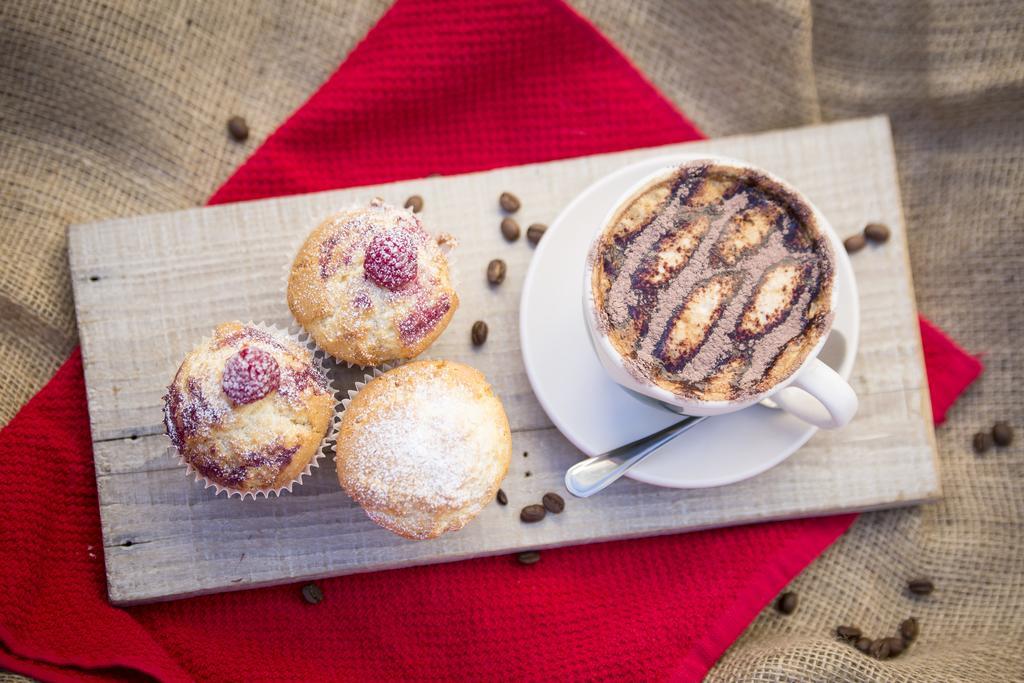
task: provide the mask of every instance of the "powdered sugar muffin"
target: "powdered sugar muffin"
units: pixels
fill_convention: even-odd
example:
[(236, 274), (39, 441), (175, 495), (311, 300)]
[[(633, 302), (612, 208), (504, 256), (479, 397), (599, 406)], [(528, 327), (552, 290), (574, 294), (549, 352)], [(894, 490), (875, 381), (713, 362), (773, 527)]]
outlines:
[(309, 236), (294, 259), (288, 282), (287, 300), (294, 317), (307, 330), (319, 346), (339, 360), (366, 366), (418, 356), (443, 332), (460, 302), (453, 288), (446, 258), (438, 242), (450, 249), (455, 242), (448, 234), (436, 239), (428, 234), (418, 216), (408, 210), (394, 207), (376, 198), (370, 205), (349, 208), (325, 220)]
[(462, 528), (493, 500), (511, 460), (511, 437), (509, 424), (501, 402), (478, 370), (459, 363), (443, 361), (418, 361), (395, 368), (373, 379), (354, 396), (343, 414), (337, 444), (337, 472), (342, 487), (381, 526), (407, 538), (425, 539)]
[(322, 370), (306, 347), (284, 334), (256, 325), (233, 322), (220, 325), (209, 338), (187, 354), (166, 393), (164, 410), (165, 428), (175, 448), (200, 475), (224, 488), (245, 493), (280, 488), (297, 479), (316, 454), (333, 420), (335, 399)]

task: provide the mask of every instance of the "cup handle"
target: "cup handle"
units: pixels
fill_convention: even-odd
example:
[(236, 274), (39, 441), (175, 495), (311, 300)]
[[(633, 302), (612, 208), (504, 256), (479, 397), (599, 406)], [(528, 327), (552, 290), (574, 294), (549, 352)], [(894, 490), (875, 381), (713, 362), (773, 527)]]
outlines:
[(849, 423), (856, 413), (858, 406), (857, 395), (845, 380), (831, 368), (819, 359), (815, 359), (801, 370), (791, 384), (771, 397), (778, 406), (802, 420), (822, 429), (838, 429)]

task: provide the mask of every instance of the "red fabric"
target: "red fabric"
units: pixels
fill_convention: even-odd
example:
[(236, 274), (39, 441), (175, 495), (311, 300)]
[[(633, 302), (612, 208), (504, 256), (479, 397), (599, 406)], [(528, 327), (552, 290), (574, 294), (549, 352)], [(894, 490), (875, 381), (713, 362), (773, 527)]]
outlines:
[(934, 420), (937, 425), (945, 422), (947, 412), (957, 398), (984, 370), (980, 359), (967, 353), (940, 330), (924, 318), (920, 318), (920, 329), (928, 377), (930, 397)]
[[(162, 679), (383, 679), (700, 678), (768, 600), (851, 524), (853, 515), (766, 524), (545, 551), (541, 563), (525, 568), (506, 556), (324, 580), (325, 601), (315, 608), (302, 603), (297, 585), (240, 592), (127, 609), (114, 609), (106, 602), (101, 540), (80, 354), (76, 351), (47, 386), (0, 433), (0, 476), (7, 485), (0, 501), (0, 666), (52, 680), (153, 676)], [(399, 0), (332, 77), (210, 200), (223, 202), (443, 173), (459, 172), (693, 139), (700, 135), (594, 28), (556, 0), (489, 2)], [(933, 405), (943, 411), (981, 367), (923, 322), (929, 377), (944, 377), (933, 385)]]

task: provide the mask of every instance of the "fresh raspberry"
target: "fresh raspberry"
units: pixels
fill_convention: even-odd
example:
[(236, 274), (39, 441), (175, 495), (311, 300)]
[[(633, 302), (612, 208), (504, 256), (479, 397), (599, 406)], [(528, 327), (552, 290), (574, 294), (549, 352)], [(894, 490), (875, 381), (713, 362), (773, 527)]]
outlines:
[(222, 378), (222, 387), (225, 394), (237, 404), (247, 404), (257, 401), (277, 389), (280, 383), (280, 369), (277, 361), (271, 354), (258, 348), (246, 346), (226, 362)]
[(364, 259), (364, 270), (367, 278), (379, 286), (394, 291), (398, 290), (416, 278), (417, 270), (417, 246), (406, 232), (393, 230), (375, 236), (366, 249)]

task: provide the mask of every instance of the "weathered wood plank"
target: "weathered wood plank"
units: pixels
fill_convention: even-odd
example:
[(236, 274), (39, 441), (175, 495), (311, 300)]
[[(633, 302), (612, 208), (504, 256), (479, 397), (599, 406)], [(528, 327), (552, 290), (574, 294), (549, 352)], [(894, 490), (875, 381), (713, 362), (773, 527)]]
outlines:
[[(71, 264), (87, 380), (110, 595), (115, 603), (141, 602), (326, 576), (562, 545), (919, 502), (938, 496), (939, 481), (888, 120), (876, 118), (830, 125), (575, 159), (444, 178), (435, 178), (74, 226), (69, 231)], [(678, 491), (623, 481), (592, 500), (569, 500), (566, 513), (526, 527), (517, 521), (518, 508), (549, 490), (561, 490), (564, 470), (581, 456), (553, 427), (529, 389), (518, 345), (518, 300), (532, 249), (524, 239), (510, 245), (500, 236), (496, 195), (508, 188), (523, 198), (520, 223), (549, 222), (571, 198), (599, 177), (633, 161), (678, 151), (707, 152), (745, 159), (776, 172), (800, 187), (845, 236), (878, 219), (894, 228), (891, 243), (853, 258), (860, 291), (862, 339), (852, 379), (863, 401), (856, 422), (839, 433), (820, 433), (785, 463), (749, 481), (714, 489)], [(216, 498), (182, 477), (183, 472), (165, 453), (159, 398), (183, 354), (219, 321), (236, 318), (288, 323), (281, 278), (296, 243), (321, 217), (343, 205), (378, 195), (397, 204), (414, 192), (425, 198), (424, 218), (432, 229), (450, 231), (460, 239), (457, 264), (462, 305), (449, 328), (427, 354), (466, 362), (483, 370), (503, 399), (514, 431), (514, 462), (504, 487), (511, 498), (509, 507), (491, 506), (463, 532), (429, 542), (408, 542), (374, 526), (338, 487), (330, 461), (292, 495), (276, 500), (244, 501)], [(484, 272), (493, 257), (506, 259), (509, 276), (500, 288), (487, 287)], [(469, 343), (469, 327), (477, 318), (486, 318), (491, 330), (487, 344), (478, 350)]]

